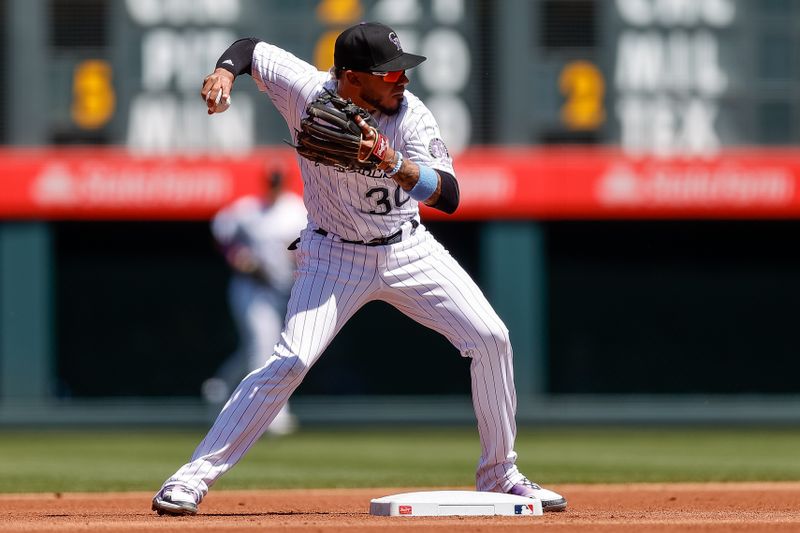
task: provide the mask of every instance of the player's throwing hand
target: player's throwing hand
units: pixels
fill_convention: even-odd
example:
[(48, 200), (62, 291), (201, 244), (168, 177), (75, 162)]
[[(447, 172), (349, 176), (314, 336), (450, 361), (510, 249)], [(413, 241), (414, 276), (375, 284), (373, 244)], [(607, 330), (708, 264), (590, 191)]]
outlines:
[(209, 115), (223, 112), (229, 108), (231, 102), (230, 93), (233, 86), (234, 78), (233, 74), (222, 68), (217, 68), (215, 71), (204, 79), (201, 91), (201, 96), (206, 103)]

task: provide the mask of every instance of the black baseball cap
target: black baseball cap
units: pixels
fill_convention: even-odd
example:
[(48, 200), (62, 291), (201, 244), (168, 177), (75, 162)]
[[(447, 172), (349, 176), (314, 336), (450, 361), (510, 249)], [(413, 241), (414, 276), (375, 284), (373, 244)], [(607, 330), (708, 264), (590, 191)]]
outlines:
[(425, 61), (427, 57), (403, 52), (397, 33), (386, 25), (375, 22), (362, 22), (343, 31), (336, 39), (334, 51), (334, 67), (342, 69), (367, 72), (387, 72), (405, 70), (412, 68)]

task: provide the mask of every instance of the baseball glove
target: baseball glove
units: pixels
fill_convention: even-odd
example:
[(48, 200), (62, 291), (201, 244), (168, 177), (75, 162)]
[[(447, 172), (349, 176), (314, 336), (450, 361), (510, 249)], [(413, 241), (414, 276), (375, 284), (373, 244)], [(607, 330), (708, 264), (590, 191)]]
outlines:
[(348, 99), (346, 100), (326, 89), (322, 94), (306, 106), (306, 115), (301, 121), (300, 129), (296, 133), (296, 142), (293, 146), (301, 156), (318, 164), (330, 166), (343, 171), (361, 171), (386, 170), (391, 168), (395, 160), (395, 152), (390, 145), (387, 138), (377, 130), (377, 125), (371, 114)]

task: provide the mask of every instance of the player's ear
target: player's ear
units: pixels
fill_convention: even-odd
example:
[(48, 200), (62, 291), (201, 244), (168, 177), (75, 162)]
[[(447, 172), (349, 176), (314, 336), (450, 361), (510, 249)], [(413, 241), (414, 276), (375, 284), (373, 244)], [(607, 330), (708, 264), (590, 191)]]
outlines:
[(354, 71), (350, 70), (347, 70), (343, 72), (346, 82), (351, 85), (360, 87), (362, 84), (358, 74)]

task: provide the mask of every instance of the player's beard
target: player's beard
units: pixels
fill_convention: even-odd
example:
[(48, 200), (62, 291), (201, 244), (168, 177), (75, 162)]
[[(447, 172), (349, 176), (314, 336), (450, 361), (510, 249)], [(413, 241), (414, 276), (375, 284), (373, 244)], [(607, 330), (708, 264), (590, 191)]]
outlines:
[(396, 107), (393, 108), (389, 108), (382, 104), (381, 100), (375, 97), (365, 94), (361, 94), (360, 96), (362, 100), (363, 100), (385, 115), (391, 116), (397, 114), (399, 111), (402, 103), (402, 99), (398, 101)]

